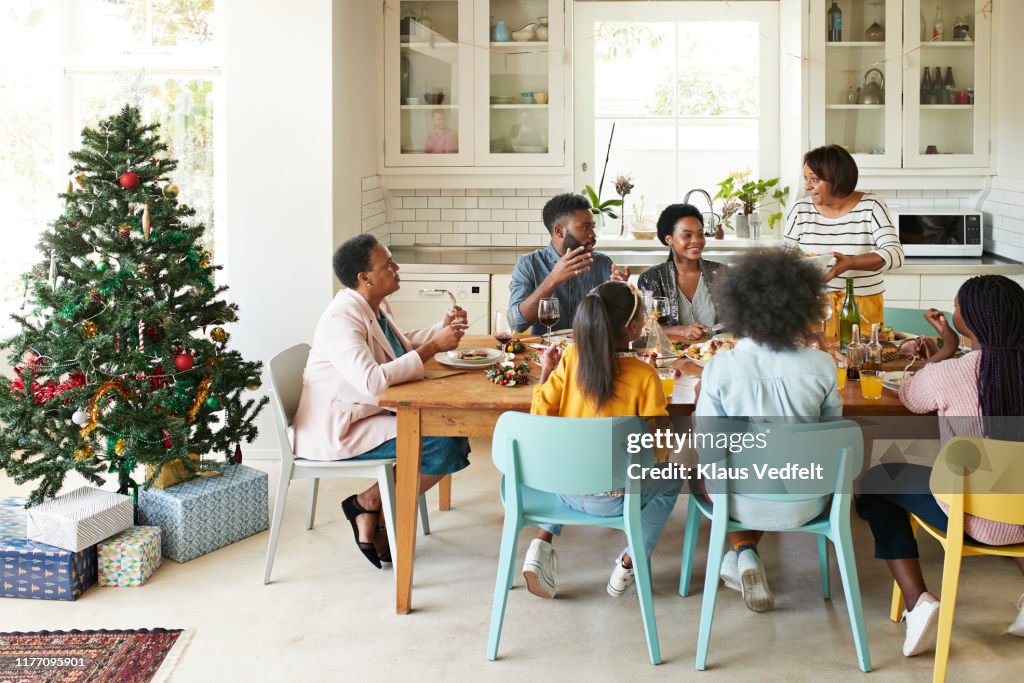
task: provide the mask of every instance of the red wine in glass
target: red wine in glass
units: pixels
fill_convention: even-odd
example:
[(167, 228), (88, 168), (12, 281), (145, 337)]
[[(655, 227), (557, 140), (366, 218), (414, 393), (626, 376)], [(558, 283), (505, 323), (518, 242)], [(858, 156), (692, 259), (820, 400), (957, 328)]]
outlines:
[(547, 336), (550, 337), (553, 325), (560, 319), (560, 313), (557, 299), (553, 298), (546, 298), (540, 300), (538, 307), (538, 322), (547, 327), (548, 331)]

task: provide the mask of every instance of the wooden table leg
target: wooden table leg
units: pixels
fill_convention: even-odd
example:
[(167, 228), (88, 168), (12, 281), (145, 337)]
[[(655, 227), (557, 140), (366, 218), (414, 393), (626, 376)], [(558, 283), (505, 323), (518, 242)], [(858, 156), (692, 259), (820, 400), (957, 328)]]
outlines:
[(408, 614), (411, 610), (411, 601), (418, 509), (419, 472), (421, 464), (420, 408), (400, 406), (397, 411), (398, 430), (396, 448), (396, 533), (398, 546), (394, 555), (396, 578), (396, 614)]
[(439, 510), (444, 511), (449, 511), (451, 508), (451, 499), (452, 475), (449, 474), (443, 477), (438, 484), (439, 498)]

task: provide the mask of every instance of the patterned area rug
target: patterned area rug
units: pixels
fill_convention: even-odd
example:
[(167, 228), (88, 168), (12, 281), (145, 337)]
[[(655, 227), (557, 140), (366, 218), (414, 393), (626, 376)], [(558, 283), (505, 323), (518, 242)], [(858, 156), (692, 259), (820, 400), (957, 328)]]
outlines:
[(0, 680), (4, 683), (81, 683), (94, 681), (108, 683), (158, 683), (166, 679), (188, 642), (192, 632), (179, 629), (142, 629), (132, 630), (49, 631), (0, 633)]

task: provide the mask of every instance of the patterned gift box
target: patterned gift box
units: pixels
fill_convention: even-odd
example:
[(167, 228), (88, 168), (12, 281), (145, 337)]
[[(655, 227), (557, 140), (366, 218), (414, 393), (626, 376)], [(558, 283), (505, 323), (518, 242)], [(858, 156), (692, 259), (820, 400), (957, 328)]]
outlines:
[(130, 527), (133, 522), (133, 506), (131, 497), (90, 487), (85, 486), (28, 509), (28, 538), (37, 542), (77, 552), (94, 545), (101, 541)]
[(142, 523), (161, 527), (163, 555), (178, 562), (185, 562), (230, 544), (268, 528), (268, 474), (243, 465), (226, 464), (221, 477), (198, 477), (166, 489), (140, 490), (140, 508)]
[(27, 514), (24, 508), (25, 498), (2, 498), (0, 502), (0, 537), (8, 537), (21, 539), (27, 537)]
[(139, 526), (130, 528), (98, 544), (97, 549), (98, 575), (98, 585), (127, 587), (142, 586), (162, 563), (161, 544), (161, 529), (155, 526)]
[(9, 597), (74, 601), (96, 579), (96, 547), (92, 546), (80, 552), (74, 552), (24, 539), (27, 523), (27, 512), (23, 507), (26, 500), (18, 498), (0, 499), (0, 530), (13, 533), (0, 533), (0, 597)]

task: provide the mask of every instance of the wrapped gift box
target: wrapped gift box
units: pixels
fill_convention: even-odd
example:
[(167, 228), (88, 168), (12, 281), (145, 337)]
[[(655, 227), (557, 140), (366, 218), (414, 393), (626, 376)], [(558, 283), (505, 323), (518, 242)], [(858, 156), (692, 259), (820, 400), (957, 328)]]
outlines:
[(143, 524), (160, 526), (163, 555), (178, 562), (185, 562), (264, 530), (268, 528), (268, 474), (243, 465), (226, 464), (221, 477), (197, 477), (170, 488), (141, 490), (139, 505)]
[(25, 501), (19, 498), (0, 499), (0, 531), (14, 533), (0, 533), (0, 597), (9, 597), (74, 601), (96, 579), (96, 547), (92, 546), (79, 552), (73, 552), (25, 539), (28, 512), (23, 508)]
[[(160, 473), (152, 482), (152, 486), (158, 488), (167, 488), (195, 477), (194, 473), (188, 470), (185, 464), (181, 460), (176, 460), (166, 464), (161, 468)], [(154, 467), (146, 465), (146, 475), (147, 481), (153, 475)], [(189, 458), (194, 461), (198, 467), (200, 459), (199, 454), (190, 454)]]
[(133, 522), (133, 503), (128, 496), (85, 486), (28, 509), (28, 538), (37, 542), (77, 552), (89, 547), (130, 527)]
[(98, 585), (106, 586), (133, 587), (143, 585), (162, 563), (161, 536), (160, 528), (155, 526), (136, 526), (128, 529), (98, 544), (97, 549), (98, 577)]
[(25, 498), (2, 498), (0, 502), (0, 537), (21, 538), (27, 538), (27, 514), (24, 508)]

